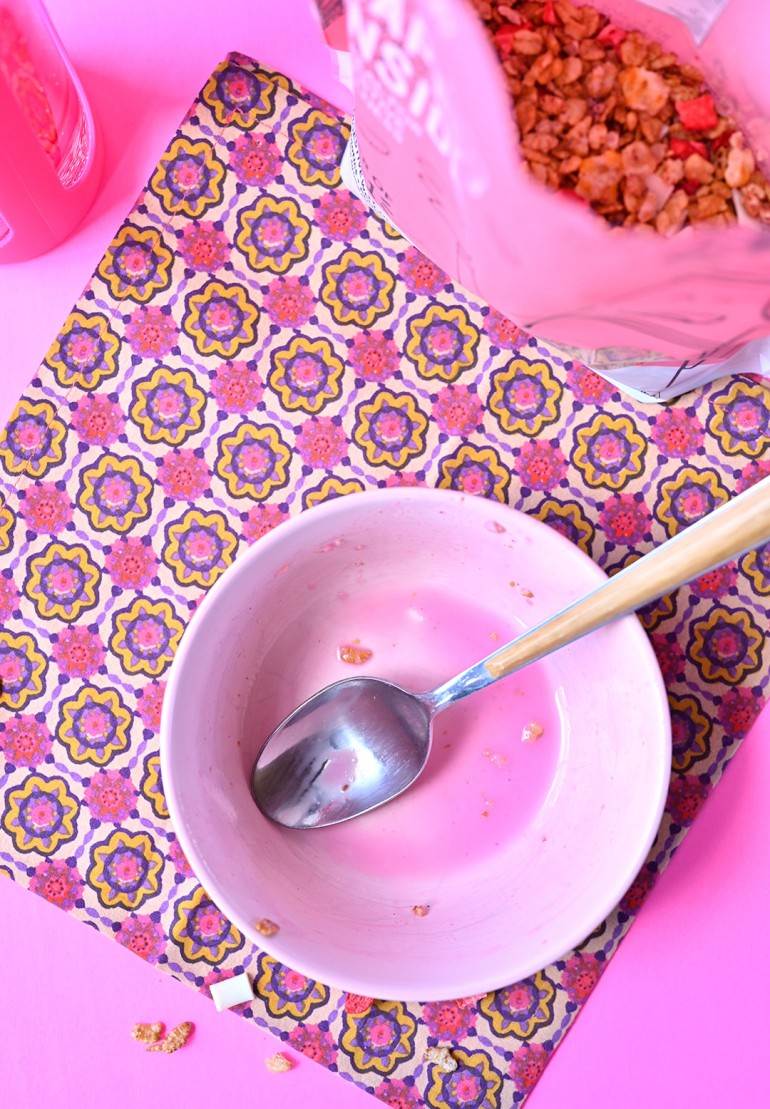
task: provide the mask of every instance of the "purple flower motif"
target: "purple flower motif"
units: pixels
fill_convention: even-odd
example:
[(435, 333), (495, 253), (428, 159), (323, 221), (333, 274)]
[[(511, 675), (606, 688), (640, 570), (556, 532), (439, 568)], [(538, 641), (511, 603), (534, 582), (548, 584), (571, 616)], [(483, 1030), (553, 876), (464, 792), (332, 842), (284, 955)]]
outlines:
[(0, 621), (4, 621), (12, 614), (16, 607), (19, 595), (18, 590), (12, 579), (0, 575)]
[(408, 1085), (401, 1079), (385, 1079), (374, 1091), (375, 1098), (384, 1103), (390, 1109), (422, 1109), (424, 1102), (417, 1088), (413, 1085)]
[(333, 1037), (329, 1031), (322, 1029), (318, 1024), (301, 1024), (296, 1026), (290, 1031), (288, 1041), (293, 1048), (313, 1060), (327, 1067), (336, 1062), (338, 1052)]
[(316, 468), (331, 468), (344, 458), (348, 449), (348, 440), (342, 428), (333, 423), (331, 418), (322, 417), (315, 419), (310, 419), (304, 422), (297, 438), (297, 448), (304, 462)]
[(64, 860), (46, 860), (38, 864), (29, 882), (29, 889), (66, 911), (70, 911), (83, 893), (83, 881), (75, 865), (70, 865)]
[(272, 322), (282, 327), (292, 328), (300, 326), (307, 322), (315, 309), (315, 300), (307, 285), (301, 284), (297, 277), (279, 277), (270, 283), (263, 305), (265, 311)]
[(205, 459), (200, 457), (191, 449), (169, 451), (162, 460), (157, 479), (167, 495), (176, 499), (193, 500), (200, 496), (210, 488), (211, 473)]
[(239, 181), (250, 186), (265, 186), (273, 182), (280, 171), (280, 160), (275, 143), (270, 141), (263, 135), (246, 134), (238, 138), (235, 143), (235, 148), (231, 156), (231, 165)]
[(0, 723), (0, 748), (8, 761), (16, 766), (37, 767), (52, 750), (53, 738), (46, 724), (39, 721), (32, 715), (18, 715)]
[(138, 589), (148, 584), (154, 575), (157, 567), (157, 559), (151, 545), (136, 537), (121, 537), (113, 545), (107, 557), (105, 567), (114, 584), (123, 589)]
[(459, 1005), (457, 1001), (427, 1003), (423, 1009), (423, 1017), (427, 1025), (429, 1033), (439, 1039), (444, 1039), (458, 1042), (465, 1038), (471, 1030), (475, 1028), (477, 1013), (476, 1008)]
[(247, 520), (244, 525), (243, 534), (248, 543), (252, 543), (277, 526), (286, 519), (286, 510), (275, 504), (260, 504), (255, 506), (249, 511)]
[(130, 778), (126, 778), (117, 770), (102, 770), (95, 772), (85, 790), (84, 800), (92, 816), (99, 821), (110, 822), (120, 825), (128, 818), (135, 805), (137, 792)]
[(673, 458), (687, 459), (702, 446), (705, 436), (705, 430), (697, 419), (682, 408), (669, 408), (656, 415), (651, 431), (651, 438), (663, 455)]
[(125, 423), (125, 416), (119, 405), (101, 394), (86, 396), (78, 402), (76, 410), (72, 418), (72, 426), (84, 442), (106, 446), (114, 442), (123, 430)]
[(358, 376), (368, 381), (382, 382), (392, 375), (398, 367), (399, 355), (395, 342), (382, 331), (364, 330), (355, 336), (348, 360)]
[(227, 262), (230, 252), (230, 243), (224, 232), (216, 228), (212, 222), (203, 221), (190, 223), (185, 226), (179, 248), (179, 252), (188, 266), (195, 271), (212, 272), (221, 267)]
[(166, 682), (152, 682), (141, 690), (138, 695), (138, 713), (145, 727), (157, 732), (159, 730), (163, 697), (165, 692)]
[(743, 738), (749, 731), (759, 715), (763, 704), (759, 691), (745, 688), (728, 689), (722, 696), (718, 712), (719, 723), (724, 727), (726, 734), (734, 739)]
[(482, 422), (483, 406), (477, 394), (464, 385), (449, 385), (441, 389), (434, 402), (432, 412), (434, 420), (441, 431), (449, 435), (469, 436), (478, 426)]
[(542, 1073), (548, 1061), (549, 1054), (546, 1048), (541, 1043), (524, 1043), (514, 1050), (509, 1070), (509, 1074), (513, 1080), (515, 1088), (522, 1093), (526, 1093), (534, 1087)]
[(172, 836), (169, 845), (168, 853), (176, 871), (182, 878), (190, 878), (194, 876), (193, 871), (188, 861), (176, 836)]
[(597, 956), (591, 953), (576, 953), (566, 960), (565, 966), (561, 976), (561, 983), (565, 989), (570, 1000), (579, 1004), (588, 996), (598, 981), (605, 967), (605, 962), (598, 960)]
[(698, 777), (691, 775), (672, 776), (666, 808), (674, 823), (682, 827), (688, 827), (695, 818), (705, 802), (711, 791), (711, 785), (705, 783)]
[(741, 471), (737, 485), (737, 491), (742, 492), (755, 484), (764, 478), (770, 476), (770, 459), (763, 459), (761, 460), (753, 460), (746, 465)]
[(580, 365), (575, 365), (567, 371), (567, 381), (576, 399), (583, 404), (599, 406), (609, 401), (616, 392), (616, 387), (598, 374)]
[(315, 211), (315, 222), (327, 238), (333, 241), (351, 242), (365, 227), (368, 214), (367, 210), (359, 199), (345, 189), (335, 189), (322, 197)]
[(67, 494), (52, 482), (45, 482), (28, 487), (22, 503), (22, 512), (30, 528), (38, 533), (58, 534), (72, 518), (73, 512), (71, 500)]
[(642, 541), (649, 532), (651, 525), (651, 514), (645, 503), (628, 494), (621, 494), (607, 499), (603, 505), (600, 514), (600, 523), (608, 539), (615, 544), (621, 544), (633, 547)]
[(668, 684), (682, 675), (685, 665), (685, 657), (681, 646), (675, 641), (670, 641), (665, 635), (653, 634), (650, 638), (664, 681)]
[(126, 329), (126, 339), (134, 352), (144, 358), (159, 358), (169, 353), (176, 343), (178, 333), (176, 325), (170, 315), (163, 312), (160, 308), (140, 306), (132, 314)]
[(399, 274), (410, 291), (420, 295), (433, 296), (446, 286), (449, 282), (449, 276), (437, 266), (414, 246), (409, 246), (406, 251), (399, 267)]
[(60, 632), (52, 650), (53, 658), (61, 671), (70, 677), (87, 678), (97, 671), (104, 661), (105, 648), (97, 633), (91, 632), (88, 628), (72, 626)]
[(501, 349), (513, 350), (522, 334), (521, 329), (495, 309), (490, 308), (485, 321), (484, 328), (492, 344)]
[(730, 562), (710, 571), (691, 582), (690, 589), (697, 596), (713, 599), (717, 599), (725, 595), (736, 584), (738, 569), (736, 562)]
[(567, 462), (559, 446), (540, 440), (532, 440), (522, 444), (516, 464), (516, 470), (525, 486), (532, 490), (552, 490), (566, 474)]
[(262, 398), (264, 387), (261, 377), (253, 365), (245, 362), (232, 362), (222, 366), (217, 372), (212, 385), (212, 392), (221, 408), (227, 412), (246, 413), (255, 407)]
[(325, 180), (331, 173), (336, 173), (340, 164), (345, 144), (345, 138), (340, 126), (326, 121), (321, 114), (314, 110), (303, 119), (294, 121), (290, 126), (290, 135), (293, 143), (298, 143), (304, 160), (308, 163), (312, 175)]
[(116, 935), (116, 941), (149, 963), (155, 964), (164, 953), (166, 946), (166, 937), (160, 924), (155, 922), (147, 915), (131, 915), (122, 921), (119, 930)]

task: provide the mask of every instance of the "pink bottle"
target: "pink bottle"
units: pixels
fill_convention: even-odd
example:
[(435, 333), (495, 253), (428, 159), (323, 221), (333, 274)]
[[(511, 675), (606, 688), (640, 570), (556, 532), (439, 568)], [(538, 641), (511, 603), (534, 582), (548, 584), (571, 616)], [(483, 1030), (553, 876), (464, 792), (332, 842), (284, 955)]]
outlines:
[(101, 168), (101, 147), (96, 137), (93, 119), (80, 83), (40, 0), (0, 0), (0, 262), (17, 262), (43, 253), (65, 239), (81, 220), (93, 201)]

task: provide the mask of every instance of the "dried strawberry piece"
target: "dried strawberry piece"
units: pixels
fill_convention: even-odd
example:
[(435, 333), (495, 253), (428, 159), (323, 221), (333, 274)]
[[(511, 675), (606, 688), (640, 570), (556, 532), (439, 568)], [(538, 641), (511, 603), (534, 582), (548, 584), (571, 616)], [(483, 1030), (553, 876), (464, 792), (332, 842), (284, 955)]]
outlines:
[(672, 138), (669, 144), (672, 154), (676, 157), (684, 160), (692, 154), (696, 153), (700, 154), (704, 158), (708, 157), (708, 150), (704, 143), (697, 140), (687, 140), (676, 138)]
[(686, 179), (682, 181), (681, 186), (682, 190), (689, 196), (694, 195), (701, 186), (701, 182), (693, 179)]
[(505, 58), (509, 57), (513, 51), (515, 36), (520, 27), (508, 24), (499, 28), (495, 33), (493, 37), (494, 42), (501, 56)]
[(730, 145), (730, 140), (735, 131), (730, 128), (724, 128), (726, 129), (713, 139), (710, 142), (712, 152), (716, 151), (723, 147)]
[(553, 0), (545, 0), (545, 2), (541, 17), (543, 23), (553, 26), (559, 25), (559, 18), (554, 9)]
[(687, 131), (707, 131), (717, 126), (718, 118), (713, 97), (710, 93), (706, 93), (694, 99), (685, 101), (675, 101), (675, 106), (678, 116)]
[(352, 993), (347, 993), (345, 997), (344, 1008), (346, 1013), (353, 1015), (363, 1015), (370, 1009), (375, 999), (365, 996)]
[(628, 32), (608, 22), (597, 35), (596, 40), (603, 45), (611, 46), (616, 49), (620, 46), (627, 36)]

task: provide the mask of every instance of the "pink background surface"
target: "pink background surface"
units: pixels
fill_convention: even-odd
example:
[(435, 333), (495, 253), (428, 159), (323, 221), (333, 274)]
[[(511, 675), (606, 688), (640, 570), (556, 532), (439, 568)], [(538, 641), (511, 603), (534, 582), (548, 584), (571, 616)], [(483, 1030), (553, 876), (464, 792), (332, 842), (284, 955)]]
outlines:
[[(766, 1063), (770, 971), (766, 953), (766, 921), (770, 912), (770, 711), (765, 711), (654, 891), (576, 1024), (555, 1055), (527, 1105), (533, 1109), (676, 1106), (686, 1109), (732, 1106), (753, 1109), (770, 1103), (770, 1075)], [(208, 1000), (32, 894), (0, 878), (0, 1103), (14, 1107), (47, 1098), (89, 1109), (99, 1106), (250, 1104), (289, 1109), (305, 1104), (326, 1109), (363, 1109), (377, 1102), (345, 1081), (290, 1051), (296, 1069), (284, 1075), (268, 1074), (263, 1060), (280, 1046), (275, 1039), (229, 1013), (217, 1013)], [(105, 149), (104, 177), (95, 206), (72, 238), (44, 257), (0, 269), (0, 421), (4, 422), (208, 74), (230, 49), (240, 50), (349, 108), (348, 95), (337, 85), (306, 0), (221, 0), (216, 4), (176, 0), (48, 0), (48, 9), (82, 79), (101, 127)], [(128, 1035), (135, 1021), (195, 1022), (195, 1038), (177, 1055), (146, 1054)]]

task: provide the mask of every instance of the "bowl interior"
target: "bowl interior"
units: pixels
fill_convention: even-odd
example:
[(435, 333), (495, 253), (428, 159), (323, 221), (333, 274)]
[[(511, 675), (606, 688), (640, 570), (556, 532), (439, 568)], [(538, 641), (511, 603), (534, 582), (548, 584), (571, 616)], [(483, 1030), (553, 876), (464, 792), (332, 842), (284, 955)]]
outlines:
[[(623, 619), (438, 714), (431, 758), (420, 780), (396, 800), (360, 818), (325, 830), (289, 831), (273, 825), (255, 808), (249, 785), (253, 761), (269, 732), (304, 699), (330, 682), (362, 672), (382, 676), (415, 691), (434, 687), (601, 583), (604, 575), (583, 553), (548, 526), (496, 502), (449, 492), (418, 489), (355, 494), (305, 512), (262, 539), (225, 573), (197, 611), (174, 662), (164, 704), (161, 745), (163, 778), (174, 826), (197, 877), (220, 908), (250, 939), (293, 968), (333, 986), (380, 998), (435, 1000), (498, 988), (534, 972), (582, 941), (621, 898), (644, 860), (659, 823), (670, 773), (670, 724), (665, 689), (647, 638), (635, 616)], [(355, 667), (339, 659), (343, 644), (372, 651), (368, 661)], [(268, 941), (254, 927), (264, 917), (280, 926)], [(521, 736), (531, 722), (543, 729), (539, 739), (526, 743)]]

